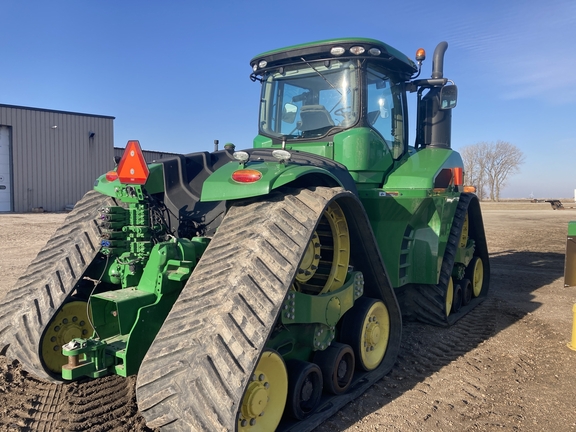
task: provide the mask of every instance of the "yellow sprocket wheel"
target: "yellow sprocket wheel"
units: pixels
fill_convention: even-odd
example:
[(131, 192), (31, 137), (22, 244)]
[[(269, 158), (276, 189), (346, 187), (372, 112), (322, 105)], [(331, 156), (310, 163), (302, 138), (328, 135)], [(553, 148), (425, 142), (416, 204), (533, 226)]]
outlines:
[(41, 349), (42, 359), (48, 369), (53, 373), (60, 374), (63, 365), (67, 363), (68, 358), (62, 354), (62, 346), (75, 338), (86, 338), (91, 336), (93, 332), (93, 328), (88, 318), (87, 307), (87, 303), (82, 301), (73, 301), (65, 304), (62, 307), (47, 326), (41, 341)]
[(348, 269), (350, 257), (350, 240), (347, 222), (344, 214), (341, 208), (336, 202), (332, 202), (325, 210), (317, 228), (302, 260), (297, 273), (296, 280), (300, 285), (303, 292), (314, 294), (322, 294), (339, 289), (344, 284)]
[(288, 376), (285, 364), (281, 356), (276, 351), (264, 350), (244, 394), (238, 416), (238, 432), (261, 432), (274, 431), (280, 422), (286, 404), (288, 388)]
[(301, 284), (306, 282), (312, 278), (318, 268), (321, 256), (320, 254), (321, 250), (321, 245), (320, 245), (317, 232), (315, 231), (306, 249), (306, 251), (299, 266), (296, 277), (296, 281)]

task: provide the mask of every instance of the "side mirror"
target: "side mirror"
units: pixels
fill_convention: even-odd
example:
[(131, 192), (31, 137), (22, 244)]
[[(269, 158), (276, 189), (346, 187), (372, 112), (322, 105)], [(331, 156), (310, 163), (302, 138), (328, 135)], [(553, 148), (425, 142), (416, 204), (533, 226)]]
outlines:
[(442, 88), (440, 92), (440, 110), (449, 110), (453, 108), (457, 105), (457, 85), (449, 85)]
[(296, 105), (290, 103), (286, 103), (283, 108), (282, 115), (282, 121), (288, 123), (294, 123), (298, 109)]

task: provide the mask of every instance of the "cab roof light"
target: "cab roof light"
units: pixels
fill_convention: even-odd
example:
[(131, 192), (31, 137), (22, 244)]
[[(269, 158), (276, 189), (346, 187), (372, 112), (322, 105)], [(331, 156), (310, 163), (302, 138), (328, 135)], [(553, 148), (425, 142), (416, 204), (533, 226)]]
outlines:
[(355, 55), (360, 55), (364, 53), (365, 52), (365, 48), (361, 46), (354, 46), (350, 48), (350, 52)]
[(133, 184), (142, 185), (146, 183), (149, 174), (149, 170), (140, 146), (139, 141), (135, 140), (130, 140), (127, 144), (126, 148), (117, 168), (118, 177), (121, 183), (126, 184)]
[(252, 183), (257, 181), (262, 178), (262, 173), (259, 171), (251, 169), (241, 169), (232, 173), (232, 179), (239, 183)]
[(291, 158), (291, 153), (285, 150), (272, 150), (272, 155), (282, 163), (290, 160)]
[(243, 151), (237, 151), (239, 152), (234, 152), (233, 155), (234, 159), (239, 161), (241, 163), (247, 162), (249, 159), (249, 155), (247, 152)]
[(379, 56), (381, 54), (381, 50), (375, 47), (373, 47), (369, 49), (368, 53), (374, 56)]
[(416, 52), (416, 53), (415, 57), (417, 61), (421, 62), (425, 60), (426, 57), (426, 53), (424, 49), (423, 48), (419, 48)]
[(332, 47), (330, 51), (330, 53), (334, 56), (339, 56), (345, 53), (345, 48), (343, 47), (338, 46), (336, 47)]

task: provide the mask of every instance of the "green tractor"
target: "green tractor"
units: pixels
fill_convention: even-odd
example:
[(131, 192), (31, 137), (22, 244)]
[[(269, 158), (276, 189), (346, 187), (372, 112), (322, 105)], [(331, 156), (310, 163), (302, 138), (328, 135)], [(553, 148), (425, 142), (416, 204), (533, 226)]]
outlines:
[[(457, 87), (443, 76), (444, 41), (434, 51), (432, 78), (417, 79), (426, 53), (419, 49), (414, 62), (389, 45), (372, 39), (351, 38), (320, 41), (267, 52), (253, 58), (251, 80), (261, 84), (259, 130), (252, 149), (237, 152), (231, 144), (214, 151), (172, 156), (146, 165), (138, 141), (130, 141), (116, 169), (100, 177), (35, 259), (0, 307), (0, 349), (34, 375), (55, 382), (112, 375), (137, 375), (137, 406), (150, 427), (169, 430), (302, 431), (314, 428), (390, 371), (396, 360), (401, 341), (402, 317), (440, 326), (451, 325), (483, 300), (488, 291), (489, 263), (480, 207), (472, 187), (464, 186), (462, 157), (451, 149), (451, 109), (456, 105)], [(408, 144), (407, 92), (417, 92), (416, 144)]]

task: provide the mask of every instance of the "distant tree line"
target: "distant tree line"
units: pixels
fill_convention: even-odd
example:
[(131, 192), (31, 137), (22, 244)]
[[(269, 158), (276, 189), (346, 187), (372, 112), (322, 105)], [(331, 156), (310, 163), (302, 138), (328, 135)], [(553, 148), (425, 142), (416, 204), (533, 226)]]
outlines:
[(465, 183), (476, 187), (477, 196), (481, 199), (488, 198), (493, 201), (499, 201), (501, 191), (507, 183), (510, 176), (518, 172), (521, 164), (524, 163), (524, 155), (518, 147), (508, 142), (502, 141), (494, 142), (481, 142), (463, 147), (459, 151), (464, 163)]

